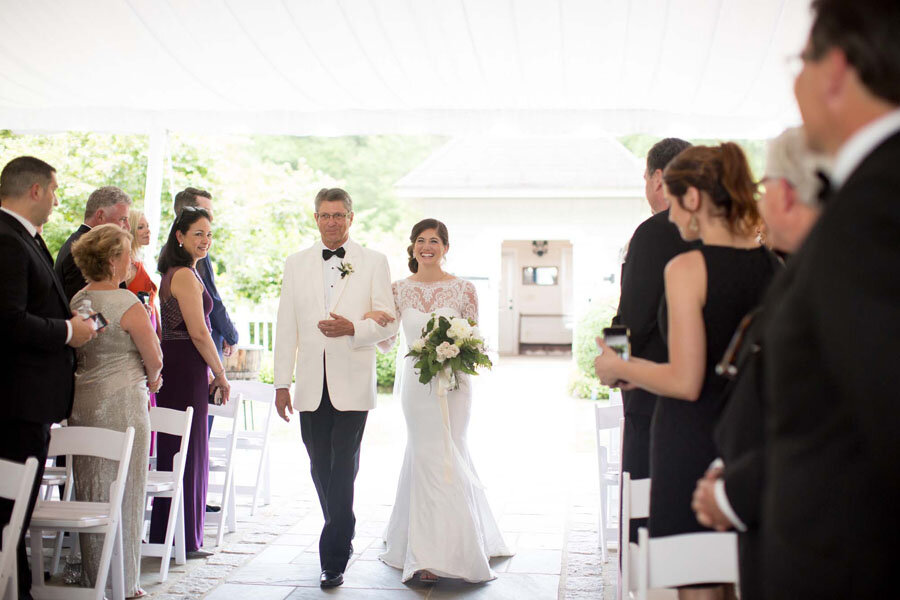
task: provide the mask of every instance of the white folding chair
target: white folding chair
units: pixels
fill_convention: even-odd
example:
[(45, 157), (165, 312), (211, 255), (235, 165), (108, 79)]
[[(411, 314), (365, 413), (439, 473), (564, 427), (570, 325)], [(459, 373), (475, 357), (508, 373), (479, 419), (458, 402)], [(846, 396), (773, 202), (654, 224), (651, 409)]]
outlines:
[(640, 528), (637, 573), (637, 600), (648, 600), (650, 590), (702, 583), (738, 583), (738, 564), (737, 535), (732, 532), (705, 532), (667, 536), (650, 539), (647, 528)]
[[(649, 514), (651, 479), (631, 480), (630, 472), (623, 472), (621, 478), (621, 500), (622, 504), (621, 517), (623, 524), (628, 524), (631, 519), (648, 518)], [(630, 541), (630, 526), (624, 525), (619, 529), (621, 564), (619, 594), (619, 598), (632, 598), (632, 592), (636, 592), (637, 580), (636, 564), (638, 557), (638, 545)]]
[(252, 495), (250, 515), (253, 516), (261, 496), (263, 505), (271, 505), (271, 484), (269, 450), (269, 439), (270, 429), (275, 407), (274, 402), (274, 385), (256, 381), (236, 380), (231, 383), (231, 389), (232, 399), (243, 401), (245, 410), (249, 407), (253, 416), (253, 403), (263, 404), (263, 420), (260, 428), (238, 429), (237, 437), (236, 450), (259, 452), (255, 482), (254, 486), (240, 485), (235, 484), (235, 493), (241, 495)]
[[(109, 502), (50, 501), (38, 500), (30, 524), (32, 583), (32, 594), (36, 600), (103, 600), (107, 578), (110, 574), (113, 600), (124, 600), (124, 571), (122, 541), (121, 510), (134, 436), (134, 427), (128, 427), (124, 432), (92, 427), (70, 427), (51, 430), (49, 455), (89, 456), (118, 461), (116, 478), (110, 482)], [(44, 530), (104, 534), (104, 540), (94, 589), (44, 585), (42, 539)], [(71, 476), (67, 485), (72, 485)]]
[(25, 518), (30, 494), (35, 482), (38, 465), (37, 458), (29, 457), (24, 464), (0, 459), (0, 497), (14, 502), (10, 522), (2, 528), (2, 550), (0, 550), (0, 600), (18, 600), (17, 559), (17, 549)]
[(213, 493), (221, 491), (221, 509), (218, 513), (206, 513), (206, 525), (217, 525), (216, 546), (220, 546), (224, 539), (226, 525), (229, 533), (236, 531), (234, 469), (234, 457), (237, 439), (238, 422), (237, 415), (241, 402), (232, 396), (225, 405), (209, 405), (209, 414), (218, 418), (224, 418), (231, 419), (231, 431), (223, 436), (211, 436), (209, 440), (209, 473), (224, 473), (223, 483), (219, 484), (211, 481), (208, 485), (208, 491)]
[[(149, 470), (146, 488), (146, 498), (171, 498), (165, 537), (163, 543), (151, 543), (144, 540), (141, 545), (141, 556), (161, 557), (161, 562), (159, 574), (160, 582), (166, 581), (174, 542), (176, 565), (186, 564), (186, 556), (183, 490), (183, 481), (194, 408), (190, 407), (183, 411), (159, 407), (150, 407), (150, 417), (151, 431), (180, 437), (180, 449), (174, 456), (171, 471)], [(149, 511), (145, 512), (145, 522), (149, 522)]]
[[(600, 504), (599, 519), (599, 544), (601, 548), (602, 559), (605, 563), (608, 558), (608, 546), (610, 541), (617, 540), (617, 526), (610, 525), (614, 517), (617, 521), (618, 515), (610, 516), (609, 489), (612, 485), (618, 487), (621, 468), (621, 445), (623, 421), (623, 410), (622, 405), (613, 405), (603, 406), (595, 403), (595, 433), (597, 449), (599, 472)], [(614, 439), (613, 431), (618, 433), (618, 439)]]

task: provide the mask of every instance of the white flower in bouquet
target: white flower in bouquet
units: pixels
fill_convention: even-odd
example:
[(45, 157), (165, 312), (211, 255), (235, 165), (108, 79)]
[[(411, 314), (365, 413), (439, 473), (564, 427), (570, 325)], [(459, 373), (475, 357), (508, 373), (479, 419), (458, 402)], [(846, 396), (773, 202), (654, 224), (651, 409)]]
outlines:
[(426, 342), (424, 338), (419, 338), (413, 342), (410, 349), (418, 353), (424, 350)]
[(481, 333), (479, 328), (477, 327), (479, 326), (473, 326), (472, 329), (471, 333), (471, 337), (475, 339), (482, 339)]
[(450, 327), (447, 332), (447, 335), (451, 338), (455, 340), (467, 339), (471, 337), (473, 329), (466, 319), (458, 318), (450, 318)]
[(460, 351), (459, 347), (446, 341), (437, 346), (435, 350), (438, 362), (442, 363), (451, 358), (458, 356)]

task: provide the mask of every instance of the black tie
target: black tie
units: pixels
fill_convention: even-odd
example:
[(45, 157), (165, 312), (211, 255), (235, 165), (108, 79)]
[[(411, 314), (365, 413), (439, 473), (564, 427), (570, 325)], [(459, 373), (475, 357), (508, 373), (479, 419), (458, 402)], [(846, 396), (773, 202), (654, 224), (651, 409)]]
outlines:
[(322, 254), (323, 260), (328, 260), (332, 257), (336, 255), (342, 259), (345, 257), (345, 248), (341, 247), (333, 251), (326, 248), (322, 250)]
[(51, 255), (40, 234), (35, 234), (34, 239), (37, 244), (41, 250), (44, 256), (49, 262), (52, 267), (53, 263), (52, 255)]
[(833, 194), (835, 190), (834, 191), (833, 185), (828, 175), (824, 171), (818, 170), (815, 173), (820, 183), (820, 188), (817, 196), (820, 203), (825, 204)]

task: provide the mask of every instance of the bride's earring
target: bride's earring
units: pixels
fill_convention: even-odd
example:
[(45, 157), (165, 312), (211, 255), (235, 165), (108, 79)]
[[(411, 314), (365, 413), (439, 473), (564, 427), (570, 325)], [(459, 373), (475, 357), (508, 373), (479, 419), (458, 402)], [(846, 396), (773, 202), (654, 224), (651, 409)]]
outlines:
[(688, 225), (688, 230), (694, 233), (698, 233), (700, 229), (699, 226), (699, 222), (696, 213), (691, 213), (690, 219)]

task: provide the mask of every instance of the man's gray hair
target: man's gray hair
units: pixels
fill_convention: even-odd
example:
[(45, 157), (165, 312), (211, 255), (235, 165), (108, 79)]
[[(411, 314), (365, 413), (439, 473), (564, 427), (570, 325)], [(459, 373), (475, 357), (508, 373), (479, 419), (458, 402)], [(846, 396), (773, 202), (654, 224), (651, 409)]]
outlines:
[(129, 195), (121, 189), (115, 186), (105, 186), (97, 189), (90, 194), (86, 205), (84, 218), (87, 220), (94, 216), (99, 209), (106, 208), (122, 203), (131, 206), (132, 201)]
[(322, 188), (317, 194), (315, 200), (315, 210), (318, 214), (321, 203), (327, 201), (339, 201), (343, 202), (344, 206), (348, 213), (352, 212), (352, 200), (349, 194), (344, 190), (340, 188)]
[(818, 196), (822, 183), (816, 171), (827, 172), (830, 164), (827, 158), (810, 150), (802, 126), (788, 129), (769, 142), (768, 146), (764, 179), (785, 179), (795, 191), (799, 201), (814, 206), (818, 204)]

